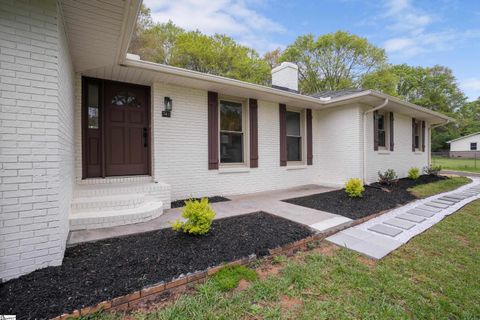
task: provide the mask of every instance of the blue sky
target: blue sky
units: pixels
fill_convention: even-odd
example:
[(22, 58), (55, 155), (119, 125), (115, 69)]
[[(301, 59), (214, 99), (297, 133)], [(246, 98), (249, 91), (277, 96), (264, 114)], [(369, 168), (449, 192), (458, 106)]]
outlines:
[(388, 0), (340, 0), (306, 1), (252, 0), (144, 0), (145, 5), (150, 8), (155, 21), (164, 22), (170, 19), (176, 24), (188, 30), (197, 29), (207, 34), (222, 33), (229, 35), (238, 41), (255, 49), (262, 54), (277, 47), (284, 48), (293, 42), (297, 36), (309, 33), (317, 35), (343, 30), (365, 37), (374, 44), (385, 49), (391, 63), (397, 64), (406, 63), (410, 65), (429, 66), (440, 64), (451, 68), (458, 80), (460, 86), (471, 100), (480, 97), (480, 0), (440, 0), (432, 1)]

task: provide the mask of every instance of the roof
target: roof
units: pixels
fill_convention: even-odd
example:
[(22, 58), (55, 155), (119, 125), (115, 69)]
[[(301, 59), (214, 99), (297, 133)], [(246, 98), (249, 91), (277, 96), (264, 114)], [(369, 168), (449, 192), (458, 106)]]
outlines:
[(340, 97), (347, 96), (358, 93), (368, 91), (364, 89), (343, 89), (345, 90), (329, 91), (324, 91), (315, 93), (311, 95), (312, 97), (319, 98), (336, 98)]
[(473, 136), (478, 135), (480, 135), (480, 131), (475, 133), (474, 133), (461, 137), (448, 141), (446, 142), (449, 143), (460, 140)]

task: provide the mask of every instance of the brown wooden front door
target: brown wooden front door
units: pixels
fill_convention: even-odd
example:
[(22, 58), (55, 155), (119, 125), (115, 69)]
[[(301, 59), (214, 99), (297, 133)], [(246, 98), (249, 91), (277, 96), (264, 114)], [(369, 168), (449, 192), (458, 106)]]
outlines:
[[(96, 137), (101, 140), (97, 149), (91, 147), (91, 129), (87, 131), (87, 140), (84, 157), (87, 161), (85, 177), (136, 175), (142, 175), (149, 174), (150, 163), (149, 159), (150, 151), (150, 132), (149, 128), (150, 106), (150, 87), (111, 81), (93, 80), (101, 83), (100, 87), (101, 93), (99, 100), (99, 123)], [(96, 159), (95, 163), (101, 163), (98, 170), (91, 170), (92, 166), (88, 163), (91, 159)], [(93, 157), (89, 153), (93, 150), (100, 155)]]

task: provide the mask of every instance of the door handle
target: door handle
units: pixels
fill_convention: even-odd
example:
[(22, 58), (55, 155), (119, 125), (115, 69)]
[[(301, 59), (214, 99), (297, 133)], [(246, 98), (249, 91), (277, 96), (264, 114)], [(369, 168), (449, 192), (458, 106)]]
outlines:
[(147, 129), (145, 126), (143, 129), (143, 133), (144, 147), (148, 147), (148, 134)]

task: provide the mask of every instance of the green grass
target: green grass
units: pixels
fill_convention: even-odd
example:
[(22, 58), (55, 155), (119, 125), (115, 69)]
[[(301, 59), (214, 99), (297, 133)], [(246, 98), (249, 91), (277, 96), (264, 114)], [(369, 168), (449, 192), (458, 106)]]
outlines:
[(407, 190), (417, 197), (424, 198), (437, 194), (453, 190), (463, 185), (470, 183), (472, 181), (466, 177), (451, 177), (451, 178), (434, 182), (429, 183), (416, 186)]
[(221, 291), (228, 291), (236, 287), (237, 287), (238, 283), (243, 279), (248, 281), (252, 281), (256, 279), (257, 275), (255, 271), (251, 269), (244, 266), (228, 266), (219, 270), (211, 279), (211, 284)]
[(432, 157), (432, 165), (441, 165), (443, 169), (450, 170), (464, 171), (469, 172), (480, 173), (480, 159), (474, 160), (476, 159), (462, 159), (456, 158), (436, 157)]
[[(319, 247), (311, 251), (299, 253), (293, 258), (277, 260), (283, 270), (277, 275), (255, 280), (249, 288), (240, 292), (219, 290), (217, 279), (213, 278), (197, 287), (197, 292), (184, 295), (172, 305), (159, 311), (132, 314), (137, 319), (241, 319), (250, 318), (273, 319), (478, 319), (480, 312), (480, 271), (480, 201), (476, 201), (419, 235), (385, 258), (376, 262), (362, 257), (351, 251), (322, 242)], [(100, 318), (112, 319), (123, 316), (103, 313)], [(296, 302), (295, 306), (285, 304), (285, 300)]]

